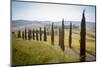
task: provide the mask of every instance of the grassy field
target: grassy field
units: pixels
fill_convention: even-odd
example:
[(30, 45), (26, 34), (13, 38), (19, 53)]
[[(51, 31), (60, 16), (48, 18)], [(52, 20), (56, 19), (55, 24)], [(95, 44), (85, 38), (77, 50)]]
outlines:
[(12, 52), (13, 56), (12, 58), (13, 60), (13, 65), (19, 65), (34, 64), (42, 64), (51, 63), (55, 63), (70, 62), (74, 62), (79, 61), (79, 58), (77, 58), (74, 56), (67, 53), (65, 53), (57, 46), (53, 46), (47, 43), (48, 42), (44, 42), (29, 40), (31, 41), (27, 40), (15, 39), (13, 39), (12, 48), (13, 46), (13, 54)]
[[(95, 32), (94, 32), (91, 30), (87, 30), (86, 35), (86, 51), (89, 53), (93, 55), (95, 55), (95, 47), (96, 49), (95, 40)], [(72, 45), (73, 49), (78, 50), (80, 50), (80, 31), (79, 30), (75, 30), (75, 28), (72, 32)], [(69, 30), (68, 29), (66, 30), (65, 28), (65, 32), (64, 39), (65, 37), (64, 42), (66, 50), (68, 47), (69, 49)], [(55, 40), (54, 38), (55, 42), (55, 45), (58, 45), (59, 39), (58, 35), (55, 35)], [(52, 36), (48, 36), (48, 42), (51, 43), (51, 39), (49, 38)]]
[[(24, 40), (16, 38), (13, 34), (12, 39), (12, 46), (13, 50), (12, 55), (13, 53), (12, 57), (13, 61), (12, 59), (13, 65), (19, 65), (34, 64), (41, 64), (56, 63), (70, 62), (74, 62), (79, 61), (80, 57), (79, 59), (78, 57), (74, 55), (69, 53), (63, 52), (59, 46), (58, 45), (59, 38), (58, 35), (55, 35), (55, 43), (54, 47), (52, 44), (51, 46), (51, 40), (50, 35), (46, 38), (48, 38), (47, 41), (47, 42), (42, 41), (30, 40)], [(95, 32), (87, 31), (86, 42), (86, 48), (87, 52), (93, 55), (95, 55)], [(73, 49), (78, 50), (80, 50), (80, 44), (79, 42), (80, 38), (79, 31), (77, 30), (73, 30), (72, 37), (72, 45)], [(69, 30), (65, 30), (65, 47), (66, 49), (69, 48), (68, 43), (69, 34)]]

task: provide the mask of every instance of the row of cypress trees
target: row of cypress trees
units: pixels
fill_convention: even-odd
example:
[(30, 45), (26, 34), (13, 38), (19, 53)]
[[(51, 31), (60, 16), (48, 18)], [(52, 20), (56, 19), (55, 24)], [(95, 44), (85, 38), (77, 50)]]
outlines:
[[(82, 61), (85, 61), (86, 55), (86, 26), (85, 15), (84, 14), (85, 10), (84, 9), (82, 16), (81, 24), (80, 37), (80, 58), (81, 56), (80, 61), (84, 62)], [(60, 29), (59, 27), (59, 45), (63, 51), (65, 50), (64, 41), (64, 18), (62, 21), (62, 25)], [(72, 23), (70, 23), (69, 36), (69, 48), (72, 48), (71, 43), (72, 45)], [(53, 46), (54, 44), (54, 26), (52, 22), (51, 33), (51, 42)]]
[[(64, 18), (62, 21), (62, 25), (63, 26), (59, 27), (59, 45), (63, 51), (65, 50), (64, 41)], [(52, 22), (51, 33), (51, 44), (54, 45), (54, 24)], [(72, 35), (72, 22), (70, 25), (69, 38), (69, 46), (71, 49), (71, 44), (72, 40), (71, 42), (72, 37), (71, 39)]]
[[(62, 26), (63, 27), (59, 28), (59, 45), (64, 52), (65, 47), (64, 49), (64, 18), (62, 21)], [(51, 30), (51, 44), (54, 45), (54, 23), (52, 23)]]
[[(32, 30), (28, 29), (28, 31), (25, 27), (25, 31), (22, 31), (22, 33), (19, 29), (18, 32), (17, 37), (20, 38), (24, 39), (22, 40), (28, 40), (26, 39), (30, 40), (33, 39), (33, 40), (37, 39), (35, 40), (40, 40), (41, 42), (42, 38), (42, 35), (44, 39), (42, 40), (47, 41), (47, 38), (46, 27), (44, 27), (44, 31), (43, 32), (41, 26), (39, 30), (38, 29), (34, 30), (35, 29)], [(43, 36), (43, 34), (44, 34), (44, 35)]]
[[(82, 16), (81, 24), (80, 37), (80, 58), (81, 56), (80, 61), (85, 61), (85, 59), (86, 53), (85, 55), (86, 49), (86, 26), (85, 15), (84, 14), (85, 10), (84, 9)], [(36, 40), (40, 40), (41, 42), (42, 38), (42, 33), (41, 26), (39, 32), (36, 28), (36, 32), (33, 28), (33, 31), (29, 30), (28, 31), (28, 37), (27, 36), (27, 31), (25, 27), (25, 31), (22, 32), (22, 38), (26, 40), (28, 38), (29, 41), (30, 40), (32, 36), (31, 36), (33, 33), (33, 40), (35, 40), (35, 36), (36, 38)], [(59, 45), (63, 51), (65, 50), (64, 41), (64, 18), (62, 21), (62, 24), (60, 28), (59, 29)], [(70, 23), (69, 36), (69, 46), (71, 49), (72, 45), (71, 47), (72, 41), (72, 23)], [(52, 23), (51, 30), (51, 44), (54, 45), (54, 23)], [(46, 27), (44, 27), (44, 33), (43, 31), (44, 35), (44, 41), (47, 41), (47, 38)], [(21, 31), (18, 31), (18, 38), (21, 38)], [(39, 37), (40, 34), (40, 39)], [(35, 35), (36, 33), (36, 36)]]

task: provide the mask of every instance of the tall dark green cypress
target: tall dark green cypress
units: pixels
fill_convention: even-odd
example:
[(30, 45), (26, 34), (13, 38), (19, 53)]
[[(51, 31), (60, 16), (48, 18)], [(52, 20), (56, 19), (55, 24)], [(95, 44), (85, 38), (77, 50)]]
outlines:
[(18, 30), (18, 38), (21, 38), (21, 32), (22, 31)]
[(36, 40), (38, 40), (38, 30), (36, 28)]
[(25, 40), (27, 40), (27, 31), (25, 27)]
[(22, 37), (23, 41), (24, 39), (25, 34), (24, 36), (24, 30), (22, 33)]
[(85, 11), (84, 9), (82, 16), (81, 25), (80, 40), (80, 58), (81, 56), (80, 61), (84, 62), (82, 61), (85, 61), (86, 55), (85, 51), (86, 53), (86, 27), (85, 14), (84, 16)]
[(63, 51), (65, 50), (64, 41), (64, 19), (62, 20), (62, 24), (61, 35), (61, 47)]
[(35, 40), (35, 30), (33, 28), (33, 40)]
[(59, 45), (61, 48), (61, 28), (59, 26)]
[(40, 42), (42, 39), (42, 31), (40, 26)]
[(30, 29), (30, 40), (32, 37), (32, 31)]
[(29, 28), (28, 33), (28, 40), (31, 40), (31, 30)]
[(52, 22), (51, 33), (51, 44), (54, 45), (54, 29), (53, 24)]
[(46, 27), (44, 27), (44, 41), (47, 41), (47, 38)]
[(69, 46), (71, 49), (72, 45), (71, 47), (72, 41), (72, 23), (70, 23), (70, 27), (69, 34)]

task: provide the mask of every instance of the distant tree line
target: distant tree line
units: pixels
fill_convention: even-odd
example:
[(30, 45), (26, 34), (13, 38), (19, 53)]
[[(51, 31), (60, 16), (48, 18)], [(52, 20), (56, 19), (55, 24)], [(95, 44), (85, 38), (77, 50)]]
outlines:
[[(43, 32), (41, 26), (39, 30), (37, 28), (36, 31), (33, 27), (33, 30), (27, 29), (25, 27), (25, 30), (21, 32), (19, 29), (18, 32), (17, 36), (18, 38), (22, 38), (24, 40), (32, 40), (30, 39), (36, 40), (40, 40), (41, 41), (42, 40), (47, 41), (47, 36), (46, 27), (44, 27), (44, 31)], [(43, 35), (44, 39), (42, 37)]]

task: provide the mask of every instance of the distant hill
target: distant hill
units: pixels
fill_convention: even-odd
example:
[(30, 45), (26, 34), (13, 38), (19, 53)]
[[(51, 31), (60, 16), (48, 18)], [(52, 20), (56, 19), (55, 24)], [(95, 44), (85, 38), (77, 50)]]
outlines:
[(30, 24), (34, 24), (32, 23), (37, 24), (41, 24), (37, 21), (33, 21), (23, 20), (13, 20), (11, 23), (12, 27), (17, 27), (29, 25)]
[[(40, 27), (44, 25), (48, 26), (49, 28), (51, 26), (52, 22), (54, 23), (55, 27), (61, 26), (61, 21), (54, 22), (52, 21), (39, 21), (35, 20), (35, 21), (21, 20), (12, 20), (11, 24), (12, 28), (26, 27), (31, 27), (32, 26), (37, 27), (41, 26)], [(72, 22), (73, 25), (79, 28), (80, 28), (80, 21), (66, 21), (63, 23), (65, 24), (65, 28), (67, 28), (70, 24), (70, 22)], [(86, 22), (86, 28), (89, 29), (95, 29), (95, 23), (93, 22)]]

